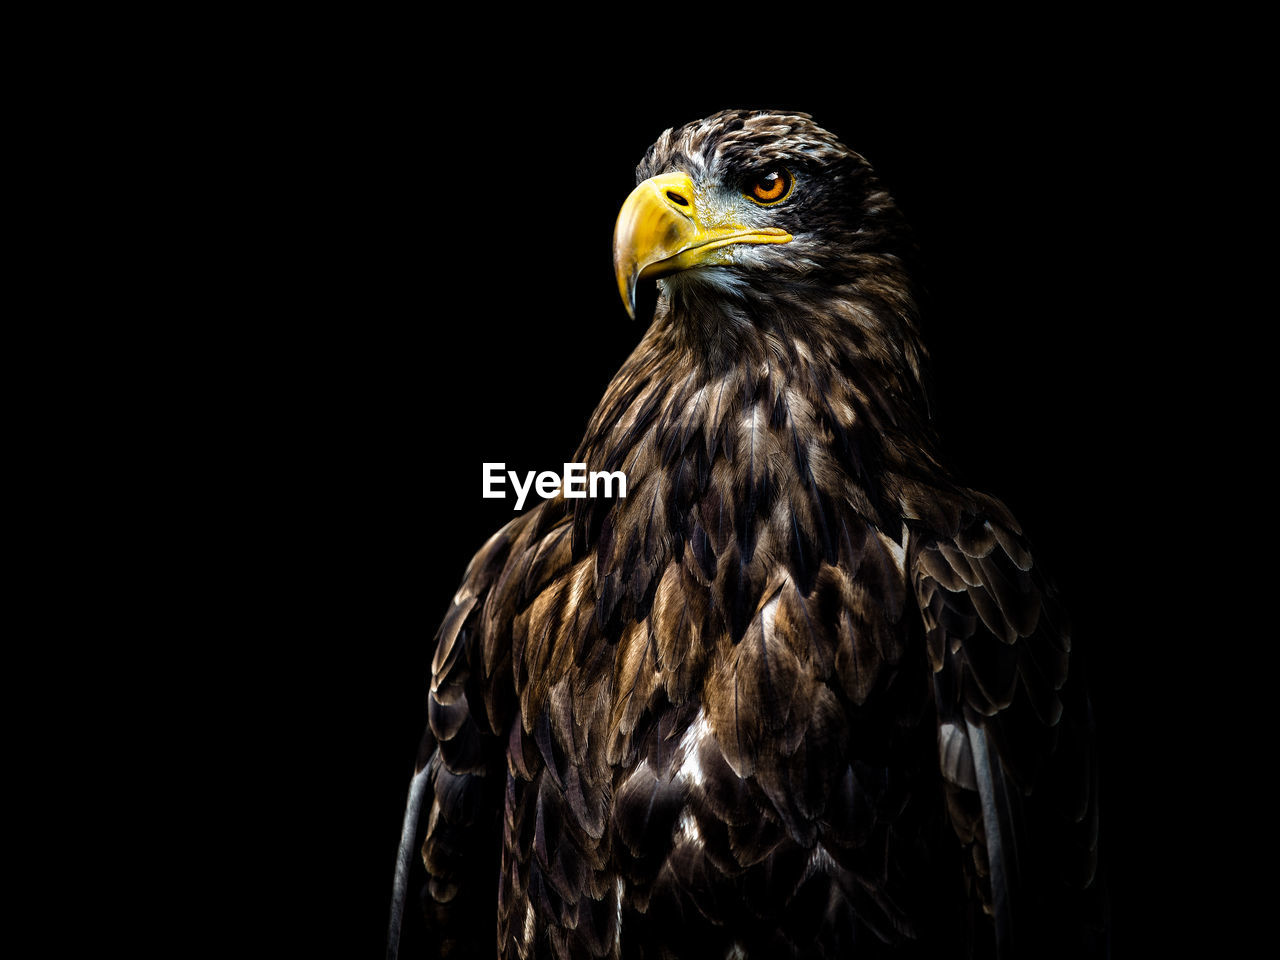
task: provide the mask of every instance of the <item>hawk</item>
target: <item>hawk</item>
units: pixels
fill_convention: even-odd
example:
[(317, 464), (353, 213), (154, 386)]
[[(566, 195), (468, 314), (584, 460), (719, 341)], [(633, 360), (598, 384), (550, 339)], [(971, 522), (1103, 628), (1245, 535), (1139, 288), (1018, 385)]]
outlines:
[[(941, 459), (930, 416), (910, 229), (866, 160), (804, 114), (729, 110), (663, 133), (643, 158), (614, 230), (615, 278), (628, 313), (652, 314), (642, 340), (607, 388), (574, 458), (592, 471), (624, 472), (626, 496), (550, 498), (500, 529), (473, 558), (436, 637), (425, 737), (412, 787), (396, 887), (404, 893), (412, 850), (421, 838), (424, 907), (437, 951), (446, 957), (558, 958), (1044, 957), (1097, 955), (1106, 949), (1097, 867), (1098, 804), (1091, 716), (1064, 614), (1017, 521), (998, 499), (965, 487)], [(400, 914), (394, 909), (389, 952), (396, 953)]]

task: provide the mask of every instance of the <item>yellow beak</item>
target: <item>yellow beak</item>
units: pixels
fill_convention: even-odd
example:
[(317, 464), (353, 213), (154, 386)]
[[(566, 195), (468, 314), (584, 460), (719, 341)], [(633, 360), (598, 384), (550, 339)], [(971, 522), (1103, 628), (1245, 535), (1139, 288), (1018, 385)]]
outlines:
[(614, 233), (614, 265), (619, 291), (629, 314), (635, 318), (635, 287), (640, 279), (657, 278), (694, 267), (730, 263), (732, 254), (724, 248), (737, 244), (787, 243), (793, 236), (780, 228), (751, 228), (699, 208), (691, 178), (681, 172), (653, 177), (637, 186), (624, 203), (619, 214)]

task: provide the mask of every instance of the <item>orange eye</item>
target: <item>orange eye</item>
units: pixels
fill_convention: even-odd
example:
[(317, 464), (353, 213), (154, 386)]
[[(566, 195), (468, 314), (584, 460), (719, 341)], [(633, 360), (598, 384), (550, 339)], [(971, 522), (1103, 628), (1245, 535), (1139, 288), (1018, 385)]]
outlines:
[(789, 194), (792, 184), (792, 179), (785, 169), (777, 168), (749, 180), (744, 193), (755, 202), (765, 205), (772, 205), (786, 198)]

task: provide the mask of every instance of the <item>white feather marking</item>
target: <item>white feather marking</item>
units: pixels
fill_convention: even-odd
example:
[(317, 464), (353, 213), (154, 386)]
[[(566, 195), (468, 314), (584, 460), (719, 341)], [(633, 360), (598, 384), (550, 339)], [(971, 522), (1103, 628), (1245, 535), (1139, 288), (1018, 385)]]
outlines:
[(699, 754), (703, 743), (712, 736), (709, 720), (704, 711), (700, 708), (694, 721), (683, 735), (679, 747), (682, 752), (681, 764), (676, 773), (676, 780), (700, 788), (705, 781), (705, 773), (701, 765)]
[(536, 932), (536, 924), (532, 900), (526, 901), (526, 909), (523, 927), (523, 943), (520, 945), (519, 954), (522, 959), (527, 957)]
[(810, 855), (807, 873), (811, 875), (819, 871), (829, 874), (835, 873), (839, 868), (829, 853), (822, 844), (817, 844)]
[(906, 553), (904, 536), (904, 543), (900, 544), (883, 533), (878, 533), (879, 537), (891, 554), (894, 560), (899, 573), (905, 576), (905, 563)]
[[(779, 589), (775, 595), (770, 599), (760, 612), (762, 632), (766, 649), (771, 645), (775, 635), (776, 621), (776, 613), (782, 597), (783, 590)], [(784, 578), (782, 587), (791, 586), (790, 578)]]
[(615, 881), (616, 889), (616, 915), (615, 938), (615, 947), (620, 950), (620, 946), (622, 926), (622, 904), (624, 896), (624, 883), (622, 877), (618, 876)]
[(704, 842), (695, 817), (689, 809), (685, 808), (681, 813), (678, 822), (678, 836), (687, 842), (700, 847)]
[(940, 724), (938, 732), (940, 770), (944, 777), (951, 782), (971, 790), (978, 790), (978, 785), (976, 779), (971, 745), (966, 731), (958, 725), (950, 721)]
[(619, 786), (618, 792), (625, 788), (630, 782), (638, 776), (646, 776), (649, 769), (648, 758), (643, 758), (640, 762), (624, 780)]
[[(760, 404), (756, 404), (745, 415), (741, 423), (741, 432), (744, 442), (751, 443), (756, 432), (762, 428), (766, 418)], [(755, 455), (760, 456), (759, 450)]]
[(747, 955), (741, 945), (734, 943), (725, 956), (725, 960), (745, 960)]
[(847, 402), (840, 398), (836, 397), (829, 401), (831, 410), (836, 416), (839, 423), (843, 426), (847, 427), (852, 425), (857, 422), (857, 415), (853, 408)]
[(588, 594), (590, 580), (594, 566), (592, 561), (587, 560), (579, 563), (572, 576), (570, 587), (570, 598), (568, 608), (572, 610), (581, 609), (584, 596)]

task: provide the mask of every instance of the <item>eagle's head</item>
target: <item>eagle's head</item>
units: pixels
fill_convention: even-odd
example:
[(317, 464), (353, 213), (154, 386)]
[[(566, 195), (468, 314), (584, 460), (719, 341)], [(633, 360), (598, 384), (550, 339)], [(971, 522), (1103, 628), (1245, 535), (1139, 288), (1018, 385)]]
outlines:
[(829, 345), (831, 354), (857, 353), (874, 362), (902, 398), (922, 399), (925, 358), (916, 327), (916, 298), (911, 276), (914, 242), (898, 209), (866, 160), (804, 114), (732, 109), (663, 133), (648, 151), (637, 170), (638, 185), (622, 206), (614, 235), (614, 264), (618, 287), (629, 314), (637, 315), (637, 290), (657, 281), (656, 319), (705, 362), (722, 368), (749, 356), (766, 359), (771, 343)]

